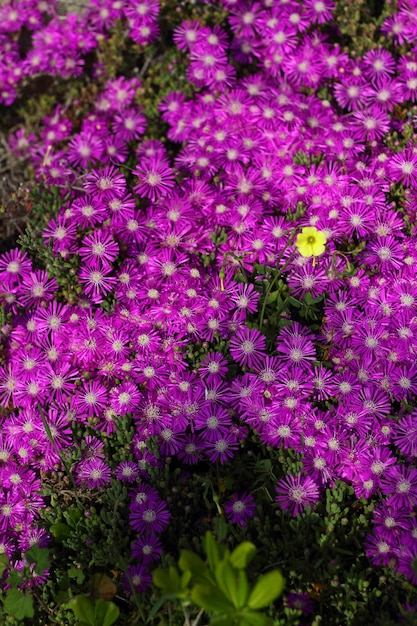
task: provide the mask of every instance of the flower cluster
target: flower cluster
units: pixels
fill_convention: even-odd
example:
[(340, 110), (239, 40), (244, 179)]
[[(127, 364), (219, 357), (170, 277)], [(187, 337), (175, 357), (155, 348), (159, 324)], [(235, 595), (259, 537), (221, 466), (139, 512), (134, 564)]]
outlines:
[[(159, 31), (157, 20), (160, 8), (158, 0), (89, 0), (85, 3), (79, 3), (79, 11), (69, 11), (63, 16), (60, 9), (65, 8), (65, 3), (59, 3), (55, 0), (18, 0), (4, 3), (0, 8), (0, 44), (2, 52), (0, 64), (0, 104), (11, 105), (19, 95), (19, 89), (35, 77), (45, 74), (62, 78), (80, 77), (85, 69), (85, 58), (88, 53), (96, 49), (103, 37), (108, 33), (118, 20), (124, 21), (130, 39), (140, 45), (148, 45), (157, 38)], [(19, 32), (23, 33), (25, 42), (23, 47), (19, 41)]]
[[(414, 33), (404, 15), (417, 11), (416, 2), (400, 3), (399, 12), (384, 23), (382, 30), (411, 50), (394, 55), (381, 46), (353, 59), (327, 40), (320, 26), (332, 20), (334, 6), (332, 1), (224, 2), (234, 39), (231, 43), (225, 30), (188, 21), (174, 31), (176, 46), (190, 54), (187, 77), (200, 91), (188, 102), (180, 92), (170, 93), (160, 104), (161, 119), (169, 125), (168, 140), (182, 144), (172, 160), (162, 140), (142, 140), (147, 122), (134, 97), (140, 81), (120, 76), (108, 81), (76, 134), (62, 106), (45, 119), (38, 136), (27, 137), (28, 151), (38, 180), (62, 189), (62, 207), (43, 233), (57, 258), (77, 260), (80, 297), (76, 303), (63, 302), (56, 281), (34, 267), (26, 254), (16, 249), (0, 257), (0, 290), (4, 307), (13, 319), (3, 330), (7, 359), (0, 371), (0, 400), (3, 410), (0, 460), (0, 548), (12, 558), (34, 539), (34, 522), (42, 505), (40, 475), (59, 466), (61, 449), (76, 444), (72, 426), (95, 427), (96, 435), (85, 438), (75, 473), (79, 487), (102, 488), (113, 476), (131, 486), (130, 526), (138, 535), (131, 552), (142, 563), (128, 570), (138, 591), (150, 585), (148, 566), (161, 555), (160, 535), (170, 522), (169, 508), (152, 485), (152, 469), (173, 458), (182, 466), (197, 466), (201, 462), (225, 465), (244, 451), (248, 434), (267, 446), (298, 452), (302, 463), (300, 474), (281, 477), (276, 486), (276, 505), (295, 516), (318, 501), (322, 492), (340, 480), (352, 486), (358, 498), (378, 498), (374, 531), (366, 540), (367, 555), (374, 564), (391, 564), (415, 582), (417, 482), (417, 412), (411, 408), (417, 393), (417, 281), (417, 237), (408, 222), (416, 210), (417, 155), (413, 140), (395, 151), (388, 134), (405, 132), (405, 122), (396, 116), (396, 104), (414, 103), (417, 93), (417, 62)], [(76, 45), (79, 56), (124, 13), (132, 39), (142, 44), (156, 35), (157, 1), (95, 2), (83, 17), (33, 23), (42, 72), (50, 72), (47, 34), (72, 23), (71, 36), (85, 38)], [(287, 294), (271, 346), (265, 333), (271, 325), (256, 313), (266, 301), (264, 286), (278, 272)], [(135, 425), (129, 458), (115, 467), (104, 457), (102, 440), (116, 431), (125, 416)], [(252, 494), (225, 496), (224, 510), (230, 522), (244, 526), (256, 511)], [(306, 298), (323, 302), (322, 323), (310, 326), (292, 308)], [(2, 47), (22, 23), (11, 24), (11, 4), (2, 9)], [(196, 367), (189, 367), (188, 346), (197, 343), (204, 353)], [(244, 78), (238, 78), (232, 61), (256, 65)], [(9, 145), (18, 153), (25, 136), (16, 132)], [(128, 155), (137, 160), (129, 178), (122, 169)], [(15, 51), (12, 45), (2, 66), (6, 75)], [(393, 187), (404, 192), (403, 204), (393, 202)], [(316, 94), (326, 84), (328, 100)], [(38, 15), (31, 1), (26, 15)], [(2, 101), (12, 102), (5, 90)]]

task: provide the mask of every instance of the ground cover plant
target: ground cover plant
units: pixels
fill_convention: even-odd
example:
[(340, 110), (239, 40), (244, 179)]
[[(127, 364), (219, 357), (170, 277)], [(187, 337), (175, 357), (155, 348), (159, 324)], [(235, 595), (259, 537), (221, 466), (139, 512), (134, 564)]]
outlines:
[(110, 624), (369, 625), (415, 624), (417, 619), (417, 408), (417, 282), (416, 194), (417, 2), (302, 0), (223, 1), (91, 0), (71, 3), (24, 0), (0, 3), (0, 116), (3, 219), (19, 228), (18, 242), (9, 230), (0, 260), (0, 426), (0, 615), (3, 624)]

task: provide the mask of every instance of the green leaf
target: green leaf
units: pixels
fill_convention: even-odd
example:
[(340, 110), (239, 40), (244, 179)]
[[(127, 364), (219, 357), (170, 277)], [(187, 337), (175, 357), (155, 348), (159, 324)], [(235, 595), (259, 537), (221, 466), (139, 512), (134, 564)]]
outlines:
[(169, 588), (170, 584), (170, 579), (169, 575), (167, 571), (161, 568), (156, 568), (152, 574), (153, 584), (164, 591)]
[(254, 544), (248, 541), (244, 541), (238, 546), (234, 549), (230, 556), (230, 561), (233, 566), (238, 569), (245, 569), (255, 556), (256, 552), (256, 548)]
[(102, 599), (98, 599), (95, 604), (95, 619), (94, 626), (112, 626), (117, 620), (119, 616), (120, 611), (116, 604), (111, 601), (106, 600)]
[(166, 593), (175, 593), (177, 594), (181, 592), (181, 583), (179, 575), (175, 567), (171, 566), (168, 571), (158, 568), (154, 571), (152, 575), (154, 584), (158, 587), (162, 589)]
[(66, 539), (72, 535), (70, 527), (66, 524), (62, 522), (61, 522), (51, 525), (51, 526), (49, 530), (56, 540), (60, 541)]
[[(229, 527), (224, 517), (216, 517), (214, 521), (214, 531), (219, 541), (225, 541), (228, 535), (229, 531)], [(219, 558), (223, 558), (225, 551), (225, 546), (218, 544), (219, 550)], [(223, 512), (220, 507), (218, 497), (217, 499), (216, 505), (218, 508), (219, 514), (223, 515)]]
[(187, 587), (192, 578), (192, 572), (189, 570), (188, 570), (184, 572), (183, 573), (180, 579), (181, 590), (185, 591)]
[(76, 579), (77, 583), (81, 585), (85, 578), (85, 576), (82, 570), (75, 567), (72, 567), (67, 571), (68, 577)]
[(25, 554), (25, 557), (31, 565), (34, 562), (35, 566), (34, 570), (36, 574), (42, 575), (45, 570), (47, 570), (50, 564), (49, 557), (49, 550), (46, 548), (41, 548), (37, 545), (33, 545)]
[(272, 622), (270, 618), (263, 613), (259, 613), (252, 611), (246, 611), (240, 618), (239, 626), (269, 626)]
[(78, 509), (74, 507), (71, 507), (71, 508), (64, 512), (64, 516), (67, 520), (69, 526), (74, 529), (76, 528), (79, 522), (82, 518), (83, 516), (82, 512)]
[(181, 550), (180, 557), (178, 563), (179, 567), (183, 572), (190, 571), (195, 578), (201, 578), (204, 573), (207, 569), (205, 564), (201, 558), (195, 553), (188, 550)]
[(238, 606), (243, 607), (246, 605), (249, 593), (249, 585), (246, 573), (244, 570), (238, 570), (238, 581), (237, 585), (238, 601)]
[(225, 560), (218, 563), (215, 568), (215, 577), (219, 588), (223, 593), (233, 604), (236, 608), (240, 608), (239, 603), (236, 578), (233, 568), (228, 560)]
[(281, 595), (284, 587), (284, 579), (280, 571), (276, 570), (273, 570), (260, 578), (255, 585), (250, 594), (247, 604), (250, 609), (257, 609), (269, 606), (275, 599)]
[(266, 301), (267, 304), (271, 304), (276, 301), (279, 294), (279, 289), (268, 294)]
[(212, 611), (229, 614), (230, 615), (235, 612), (235, 608), (218, 588), (208, 584), (198, 584), (192, 589), (191, 596), (194, 603), (198, 606), (208, 611)]
[(6, 554), (0, 554), (0, 577), (1, 577), (5, 570), (9, 567), (10, 567), (10, 563), (8, 558)]
[(16, 587), (23, 582), (24, 575), (22, 571), (18, 571), (13, 568), (11, 568), (10, 572), (7, 578), (7, 582), (9, 586), (14, 587)]
[(22, 620), (26, 618), (31, 618), (34, 616), (33, 597), (34, 596), (15, 588), (7, 590), (4, 602), (4, 608), (6, 612), (14, 617), (18, 620)]
[(219, 553), (219, 548), (217, 544), (214, 539), (213, 534), (209, 531), (207, 531), (205, 537), (204, 543), (208, 561), (210, 569), (214, 572), (216, 564), (220, 561)]
[(68, 602), (75, 615), (79, 620), (85, 622), (91, 626), (95, 626), (95, 610), (93, 602), (85, 595), (77, 595)]
[[(215, 617), (210, 619), (210, 626), (231, 626), (230, 617), (228, 616), (218, 616), (220, 617)], [(237, 622), (233, 622), (234, 625)]]

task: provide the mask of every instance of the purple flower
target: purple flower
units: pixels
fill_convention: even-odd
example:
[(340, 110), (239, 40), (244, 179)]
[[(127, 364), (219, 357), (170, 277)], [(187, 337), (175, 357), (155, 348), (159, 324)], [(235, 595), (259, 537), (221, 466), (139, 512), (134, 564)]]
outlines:
[(109, 232), (103, 231), (96, 231), (87, 236), (83, 240), (83, 244), (79, 249), (79, 254), (83, 261), (92, 268), (98, 268), (105, 267), (112, 263), (116, 258), (119, 250), (118, 246)]
[(381, 48), (371, 50), (365, 54), (362, 61), (365, 72), (371, 80), (375, 80), (380, 77), (386, 77), (395, 72), (396, 66), (393, 56), (386, 50)]
[(417, 458), (417, 413), (415, 410), (412, 414), (402, 417), (394, 426), (394, 431), (393, 442), (403, 454), (409, 457), (410, 461)]
[(308, 593), (304, 593), (300, 590), (296, 590), (298, 591), (287, 594), (284, 598), (284, 606), (301, 611), (303, 615), (310, 615), (313, 611), (313, 602)]
[(381, 490), (383, 494), (389, 496), (387, 501), (391, 506), (402, 508), (410, 511), (417, 501), (417, 469), (413, 467), (407, 467), (403, 465), (399, 466), (393, 465), (381, 479)]
[(103, 222), (106, 217), (106, 210), (104, 204), (106, 199), (100, 198), (100, 200), (93, 196), (85, 195), (73, 201), (72, 206), (73, 214), (78, 226), (82, 228), (90, 227)]
[(0, 492), (0, 533), (10, 530), (20, 524), (24, 523), (24, 520), (26, 512), (23, 500), (20, 493), (16, 490), (13, 489), (5, 494)]
[(100, 269), (92, 267), (85, 267), (80, 270), (79, 274), (79, 278), (84, 287), (85, 294), (91, 298), (92, 302), (98, 304), (103, 301), (105, 295), (107, 295), (113, 288), (116, 282), (116, 278), (110, 275), (112, 271), (111, 267), (107, 265), (103, 265)]
[(388, 565), (395, 561), (395, 546), (396, 542), (391, 538), (387, 536), (385, 532), (381, 530), (371, 535), (368, 535), (365, 541), (365, 551), (367, 556), (374, 565)]
[(223, 465), (231, 458), (234, 456), (234, 452), (238, 449), (239, 445), (236, 435), (230, 433), (223, 435), (217, 435), (217, 438), (204, 444), (204, 449), (206, 454), (211, 462), (219, 461)]
[(209, 352), (204, 358), (200, 365), (199, 370), (204, 376), (208, 381), (213, 380), (218, 380), (224, 377), (228, 370), (228, 365), (227, 361), (223, 357), (222, 353), (218, 352)]
[(81, 413), (85, 413), (89, 416), (94, 416), (99, 414), (102, 409), (107, 405), (107, 391), (105, 387), (97, 381), (84, 383), (83, 388), (79, 389), (75, 399), (75, 403), (77, 410)]
[(265, 349), (265, 338), (258, 330), (253, 328), (251, 329), (245, 327), (238, 330), (235, 336), (230, 340), (230, 352), (232, 357), (239, 365), (258, 368), (260, 367), (264, 355), (263, 353)]
[(24, 252), (18, 249), (13, 249), (1, 255), (0, 260), (0, 280), (4, 281), (8, 284), (12, 284), (17, 282), (30, 275), (32, 268), (32, 264), (26, 252)]
[(131, 527), (136, 531), (142, 533), (148, 532), (155, 533), (160, 533), (168, 526), (170, 515), (165, 502), (161, 500), (151, 502), (147, 502), (131, 510), (129, 518)]
[(115, 135), (123, 141), (130, 141), (138, 138), (144, 133), (146, 126), (146, 119), (143, 114), (134, 109), (126, 109), (115, 115), (112, 129)]
[(67, 156), (69, 161), (74, 168), (80, 166), (84, 168), (87, 168), (89, 164), (100, 161), (103, 150), (103, 143), (101, 139), (88, 132), (81, 132), (73, 137), (69, 142)]
[(311, 477), (298, 474), (297, 476), (289, 475), (279, 481), (276, 487), (277, 495), (275, 499), (278, 503), (281, 509), (293, 515), (294, 517), (303, 512), (307, 506), (312, 507), (317, 501), (319, 497), (319, 490), (317, 485)]
[(138, 565), (129, 565), (126, 572), (123, 575), (122, 580), (123, 586), (127, 593), (133, 594), (131, 586), (132, 585), (136, 593), (142, 593), (150, 587), (152, 583), (152, 578), (145, 564), (140, 564)]
[(304, 6), (305, 10), (305, 15), (314, 23), (324, 24), (325, 22), (330, 21), (332, 17), (332, 13), (335, 9), (334, 1), (330, 0), (305, 0)]
[(115, 475), (117, 479), (127, 483), (132, 483), (136, 481), (139, 476), (139, 472), (138, 468), (137, 463), (130, 461), (123, 461), (117, 466), (115, 471)]
[(111, 405), (115, 412), (121, 414), (125, 414), (133, 410), (138, 404), (141, 398), (141, 394), (137, 387), (132, 382), (127, 382), (112, 389), (110, 393), (110, 399)]
[(132, 552), (132, 557), (146, 564), (151, 563), (160, 559), (160, 555), (162, 552), (162, 545), (157, 535), (146, 533), (136, 539), (133, 543), (131, 548)]
[(224, 509), (226, 516), (232, 523), (237, 524), (243, 527), (247, 524), (248, 520), (252, 518), (256, 509), (256, 504), (252, 495), (245, 492), (240, 495), (236, 492), (224, 505)]
[(113, 166), (107, 166), (103, 169), (95, 170), (89, 173), (84, 184), (84, 188), (86, 192), (96, 195), (100, 199), (104, 199), (114, 197), (119, 197), (123, 196), (126, 190), (126, 181), (123, 175), (118, 173), (117, 169)]
[(47, 271), (36, 270), (24, 276), (21, 285), (21, 293), (19, 300), (24, 307), (35, 307), (53, 299), (53, 294), (57, 291), (58, 287), (55, 278), (49, 279)]
[(189, 435), (185, 437), (185, 438), (180, 449), (179, 449), (177, 453), (177, 457), (181, 460), (187, 465), (195, 465), (198, 461), (201, 454), (203, 450), (204, 446), (201, 438), (194, 435)]
[(90, 459), (86, 459), (80, 462), (77, 466), (77, 483), (90, 489), (101, 488), (110, 483), (111, 471), (110, 467), (103, 461), (97, 458), (92, 458)]
[(226, 435), (229, 431), (230, 426), (232, 422), (230, 414), (223, 408), (212, 405), (206, 408), (203, 408), (195, 418), (194, 423), (197, 431), (199, 431), (200, 436), (210, 442), (215, 441), (220, 437)]
[(301, 366), (308, 367), (309, 361), (315, 360), (316, 352), (313, 344), (309, 336), (306, 336), (300, 326), (294, 323), (291, 327), (285, 327), (281, 332), (277, 341), (277, 350), (280, 354), (282, 361), (294, 366)]
[(174, 187), (175, 182), (173, 173), (165, 159), (155, 157), (146, 160), (142, 160), (141, 164), (137, 166), (133, 173), (138, 177), (139, 182), (134, 188), (137, 193), (142, 197), (149, 198), (153, 203), (157, 199), (166, 196), (170, 190)]

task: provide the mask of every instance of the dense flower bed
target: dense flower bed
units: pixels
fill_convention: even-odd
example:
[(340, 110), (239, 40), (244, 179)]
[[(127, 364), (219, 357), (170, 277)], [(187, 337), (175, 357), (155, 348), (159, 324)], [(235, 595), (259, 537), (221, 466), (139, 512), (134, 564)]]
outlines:
[[(22, 556), (33, 544), (50, 545), (51, 531), (38, 517), (47, 504), (43, 481), (62, 466), (69, 449), (77, 452), (70, 467), (77, 488), (101, 492), (115, 479), (129, 487), (129, 518), (118, 521), (136, 534), (124, 583), (129, 593), (129, 577), (139, 593), (149, 589), (153, 564), (160, 559), (172, 513), (166, 494), (156, 488), (152, 478), (169, 464), (193, 475), (210, 464), (225, 478), (234, 462), (255, 449), (297, 459), (292, 473), (278, 472), (272, 505), (248, 484), (235, 483), (221, 493), (220, 511), (233, 526), (244, 529), (260, 506), (279, 507), (294, 518), (319, 505), (327, 490), (341, 484), (352, 487), (356, 500), (374, 503), (373, 520), (364, 544), (370, 564), (390, 566), (416, 584), (417, 532), (417, 411), (414, 407), (417, 390), (417, 244), (415, 222), (417, 168), (413, 108), (417, 95), (417, 3), (401, 1), (380, 28), (386, 40), (359, 57), (341, 50), (332, 32), (335, 4), (330, 0), (244, 2), (223, 0), (229, 30), (189, 20), (174, 29), (173, 41), (189, 57), (186, 77), (196, 91), (192, 99), (175, 90), (158, 104), (167, 137), (150, 138), (140, 99), (141, 80), (135, 75), (108, 78), (81, 120), (74, 119), (62, 102), (31, 133), (21, 128), (10, 135), (9, 146), (15, 156), (28, 156), (38, 185), (59, 191), (60, 209), (43, 231), (43, 246), (50, 246), (58, 265), (40, 268), (23, 249), (13, 249), (0, 257), (0, 288), (5, 314), (0, 390), (3, 413), (0, 440), (0, 547), (15, 568), (23, 567)], [(78, 78), (84, 72), (86, 59), (118, 23), (134, 43), (145, 46), (158, 38), (158, 1), (91, 0), (83, 11), (60, 17), (53, 2), (23, 1), (5, 4), (0, 11), (0, 102), (10, 107), (30, 77), (44, 74)], [(123, 459), (113, 462), (107, 441), (128, 423), (133, 431)], [(30, 32), (30, 50), (23, 52), (19, 35)], [(98, 62), (90, 71), (98, 81), (104, 72)], [(33, 587), (44, 584), (46, 575), (30, 581)]]

